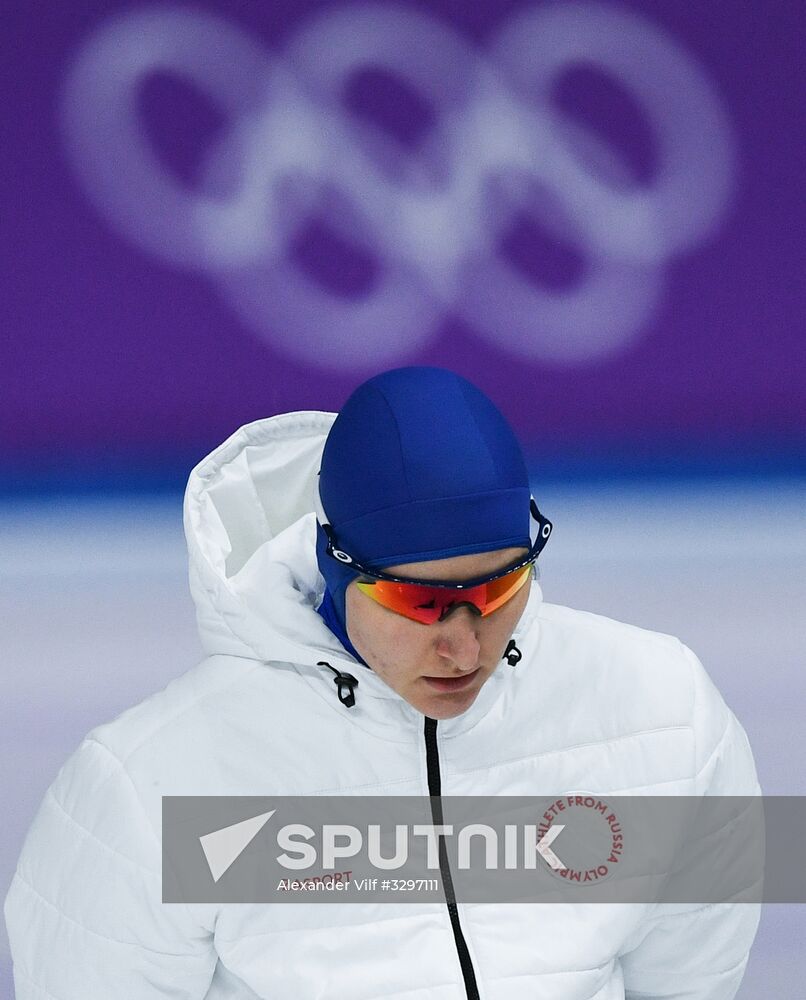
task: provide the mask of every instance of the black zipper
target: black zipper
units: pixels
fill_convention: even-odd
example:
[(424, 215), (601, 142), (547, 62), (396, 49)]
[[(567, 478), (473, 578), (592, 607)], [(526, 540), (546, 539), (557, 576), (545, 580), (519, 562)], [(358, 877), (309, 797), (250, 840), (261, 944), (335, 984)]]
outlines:
[[(464, 981), (467, 1000), (480, 1000), (476, 978), (467, 944), (461, 927), (444, 836), (439, 836), (439, 865), (447, 906)], [(433, 824), (443, 825), (443, 816), (441, 796), (441, 783), (437, 737), (437, 720), (425, 717), (424, 734), (426, 750), (427, 777)]]

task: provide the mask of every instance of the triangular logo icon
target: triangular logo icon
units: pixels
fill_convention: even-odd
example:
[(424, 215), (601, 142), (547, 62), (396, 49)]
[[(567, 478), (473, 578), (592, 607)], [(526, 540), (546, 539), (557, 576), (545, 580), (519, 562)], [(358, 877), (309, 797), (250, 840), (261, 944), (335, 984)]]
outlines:
[(202, 836), (199, 839), (214, 881), (217, 882), (253, 840), (276, 810), (270, 811)]

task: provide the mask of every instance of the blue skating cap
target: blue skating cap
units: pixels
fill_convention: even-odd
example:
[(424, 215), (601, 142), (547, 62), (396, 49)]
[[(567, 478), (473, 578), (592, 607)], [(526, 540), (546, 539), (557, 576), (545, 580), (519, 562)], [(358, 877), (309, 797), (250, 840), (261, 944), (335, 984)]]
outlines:
[(530, 544), (530, 491), (526, 467), (518, 441), (500, 411), (476, 386), (451, 371), (430, 367), (408, 367), (385, 372), (366, 381), (350, 397), (333, 423), (323, 451), (319, 489), (323, 508), (334, 530), (338, 545), (356, 559), (375, 568)]

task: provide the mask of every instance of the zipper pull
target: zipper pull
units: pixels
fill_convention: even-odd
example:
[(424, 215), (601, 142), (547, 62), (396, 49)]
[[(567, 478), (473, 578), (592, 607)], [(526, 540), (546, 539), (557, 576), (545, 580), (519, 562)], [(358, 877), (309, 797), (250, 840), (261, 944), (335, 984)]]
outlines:
[(522, 658), (522, 654), (520, 650), (517, 646), (514, 640), (510, 640), (503, 654), (502, 658), (505, 658), (510, 666), (515, 666)]
[(354, 706), (356, 702), (354, 690), (358, 685), (359, 682), (357, 678), (351, 674), (337, 670), (325, 661), (318, 661), (316, 665), (328, 667), (335, 675), (333, 679), (338, 689), (338, 695), (340, 702), (349, 708)]

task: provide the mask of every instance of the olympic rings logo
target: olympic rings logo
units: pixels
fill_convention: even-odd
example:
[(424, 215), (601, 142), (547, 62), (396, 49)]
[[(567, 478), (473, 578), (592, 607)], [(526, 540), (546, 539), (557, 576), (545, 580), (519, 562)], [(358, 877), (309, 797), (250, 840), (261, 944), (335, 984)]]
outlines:
[[(358, 369), (398, 361), (426, 343), (449, 311), (464, 318), (478, 335), (523, 359), (575, 365), (614, 352), (638, 335), (657, 305), (667, 261), (702, 242), (716, 226), (732, 191), (734, 152), (729, 121), (705, 73), (673, 39), (646, 20), (610, 4), (569, 3), (527, 8), (504, 24), (483, 53), (445, 24), (420, 10), (366, 3), (319, 13), (290, 39), (281, 56), (269, 53), (244, 31), (215, 16), (177, 6), (133, 11), (104, 23), (77, 53), (65, 81), (62, 108), (67, 150), (88, 198), (126, 238), (165, 262), (208, 274), (245, 324), (291, 356), (333, 368)], [(144, 80), (156, 71), (178, 74), (204, 92), (227, 116), (226, 134), (207, 159), (201, 189), (184, 187), (163, 167), (145, 134), (135, 103)], [(551, 87), (565, 70), (580, 63), (596, 66), (627, 88), (652, 125), (659, 161), (651, 184), (628, 185), (617, 153), (589, 131), (561, 117), (551, 100)], [(501, 238), (516, 212), (535, 211), (534, 186), (549, 192), (586, 263), (579, 285), (559, 293), (533, 282), (499, 253)], [(347, 111), (342, 97), (352, 76), (366, 67), (384, 68), (424, 96), (435, 110), (435, 127), (416, 155)], [(378, 263), (376, 280), (365, 294), (347, 298), (313, 280), (288, 253), (295, 234), (316, 212), (340, 235), (367, 250)], [(505, 194), (497, 211), (490, 210), (491, 185)]]

